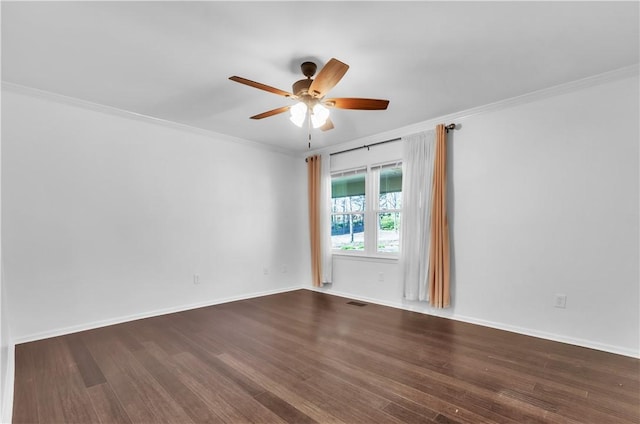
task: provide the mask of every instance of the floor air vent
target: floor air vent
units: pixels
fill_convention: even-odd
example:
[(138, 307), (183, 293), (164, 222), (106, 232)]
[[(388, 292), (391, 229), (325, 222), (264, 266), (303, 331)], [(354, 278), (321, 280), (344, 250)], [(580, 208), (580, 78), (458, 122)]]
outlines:
[(351, 302), (347, 302), (347, 304), (356, 306), (361, 307), (363, 307), (367, 305), (366, 303), (356, 302), (358, 301), (349, 301)]

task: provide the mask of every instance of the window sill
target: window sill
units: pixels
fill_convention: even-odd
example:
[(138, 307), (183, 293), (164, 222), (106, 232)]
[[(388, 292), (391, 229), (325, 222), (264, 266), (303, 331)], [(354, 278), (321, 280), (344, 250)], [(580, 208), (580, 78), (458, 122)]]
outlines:
[(358, 261), (378, 262), (385, 263), (397, 263), (399, 259), (397, 255), (393, 256), (389, 255), (370, 255), (355, 253), (339, 253), (333, 252), (332, 255), (334, 258)]

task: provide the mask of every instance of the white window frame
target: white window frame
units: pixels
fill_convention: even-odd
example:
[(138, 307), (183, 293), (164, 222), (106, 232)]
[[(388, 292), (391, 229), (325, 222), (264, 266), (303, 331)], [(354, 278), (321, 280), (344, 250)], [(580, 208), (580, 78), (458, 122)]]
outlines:
[[(364, 250), (360, 251), (356, 250), (342, 250), (332, 249), (332, 254), (340, 256), (366, 257), (390, 259), (398, 259), (398, 252), (378, 252), (378, 213), (398, 212), (402, 215), (402, 208), (398, 209), (380, 209), (379, 203), (380, 187), (380, 170), (385, 167), (392, 165), (402, 166), (401, 160), (393, 160), (380, 163), (370, 164), (366, 165), (365, 178), (365, 204), (363, 216), (364, 218)], [(335, 176), (341, 176), (357, 170), (365, 169), (364, 165), (359, 167), (331, 172), (331, 179)], [(344, 212), (335, 212), (329, 211), (331, 215), (344, 215)]]

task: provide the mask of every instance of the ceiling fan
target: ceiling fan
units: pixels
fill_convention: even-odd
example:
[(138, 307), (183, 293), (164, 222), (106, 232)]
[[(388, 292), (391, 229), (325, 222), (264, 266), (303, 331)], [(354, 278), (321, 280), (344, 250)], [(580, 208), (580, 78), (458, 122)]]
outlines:
[(315, 79), (310, 78), (316, 74), (317, 64), (308, 61), (301, 64), (301, 70), (306, 79), (299, 80), (292, 85), (292, 93), (233, 75), (230, 80), (299, 101), (295, 105), (281, 107), (252, 116), (251, 119), (261, 119), (290, 111), (290, 120), (301, 128), (306, 119), (310, 127), (319, 128), (324, 131), (335, 128), (329, 117), (329, 108), (360, 110), (385, 110), (389, 104), (388, 100), (362, 98), (324, 98), (327, 94), (342, 78), (348, 70), (348, 65), (336, 59), (332, 58), (318, 73)]

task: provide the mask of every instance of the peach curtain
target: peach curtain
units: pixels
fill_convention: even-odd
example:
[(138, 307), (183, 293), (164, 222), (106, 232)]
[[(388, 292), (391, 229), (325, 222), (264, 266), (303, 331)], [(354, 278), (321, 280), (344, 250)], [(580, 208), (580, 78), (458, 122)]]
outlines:
[(436, 127), (436, 155), (434, 167), (433, 181), (431, 218), (429, 272), (429, 303), (436, 308), (444, 308), (450, 306), (450, 252), (446, 197), (446, 166), (447, 154), (445, 126), (441, 124)]
[(321, 223), (320, 207), (321, 201), (321, 156), (315, 155), (307, 158), (308, 194), (309, 224), (311, 256), (311, 264), (312, 282), (313, 286), (317, 287), (321, 286), (322, 274)]

